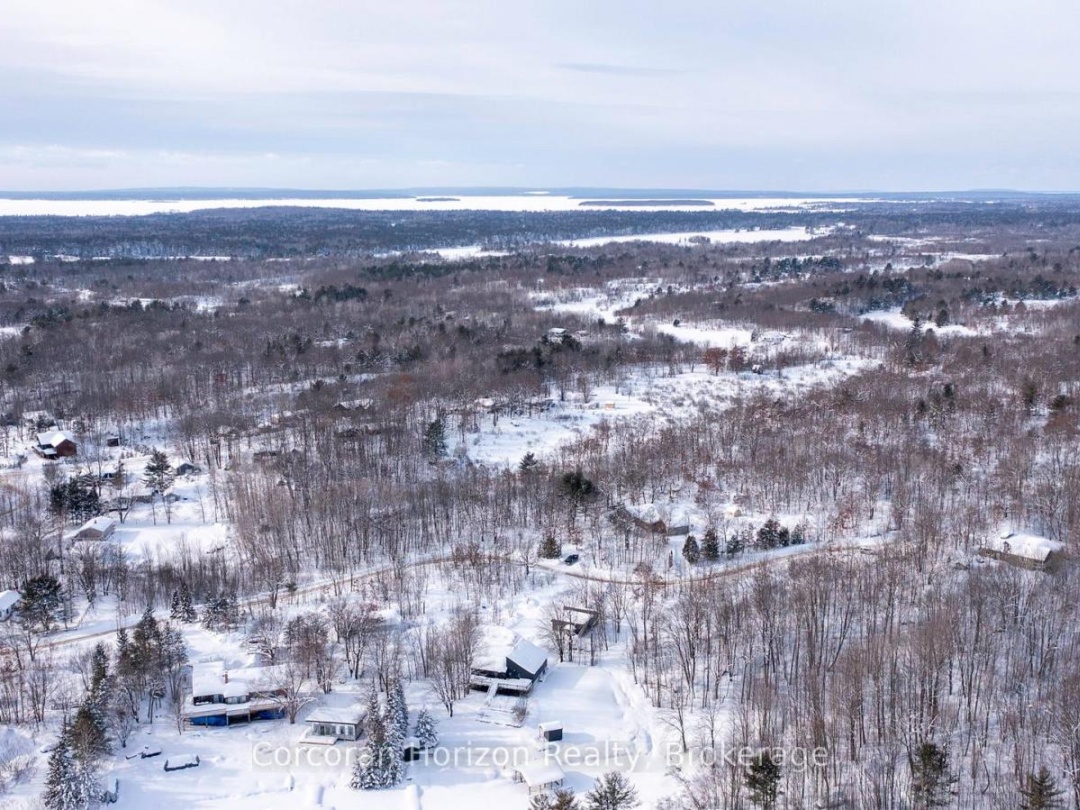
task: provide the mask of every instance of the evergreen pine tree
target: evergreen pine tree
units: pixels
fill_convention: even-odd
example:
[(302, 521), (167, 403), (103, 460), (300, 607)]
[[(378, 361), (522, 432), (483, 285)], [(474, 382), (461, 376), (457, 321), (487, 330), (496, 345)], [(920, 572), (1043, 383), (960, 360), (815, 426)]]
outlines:
[(83, 810), (93, 797), (92, 773), (79, 762), (72, 745), (68, 725), (63, 725), (57, 747), (50, 754), (43, 798), (44, 806), (50, 810)]
[(584, 807), (588, 810), (627, 810), (640, 804), (636, 790), (623, 773), (616, 771), (611, 771), (596, 780), (593, 788), (584, 796)]
[(224, 611), (221, 597), (217, 596), (212, 596), (206, 601), (201, 622), (206, 629), (216, 629), (220, 627), (224, 624)]
[(161, 642), (161, 630), (153, 613), (153, 609), (148, 605), (132, 633), (132, 643), (146, 659), (151, 660), (156, 657), (156, 652)]
[(539, 548), (538, 553), (541, 558), (546, 559), (558, 559), (561, 555), (561, 545), (557, 540), (553, 533), (548, 533), (544, 538)]
[(408, 734), (408, 713), (403, 684), (400, 677), (396, 677), (389, 686), (385, 711), (385, 722), (388, 737), (400, 751)]
[(147, 486), (163, 496), (176, 478), (166, 453), (160, 450), (154, 450), (145, 468), (143, 482)]
[(697, 563), (702, 555), (696, 539), (691, 533), (687, 537), (682, 550), (682, 554), (687, 561), (692, 565)]
[(747, 768), (744, 781), (750, 793), (750, 800), (755, 804), (769, 810), (775, 806), (781, 775), (781, 766), (772, 757), (770, 753), (766, 750), (754, 757)]
[(445, 422), (442, 416), (438, 416), (426, 426), (423, 441), (423, 449), (426, 456), (430, 459), (437, 459), (446, 455), (447, 445)]
[(703, 559), (709, 562), (714, 562), (718, 560), (720, 555), (719, 543), (715, 529), (709, 528), (705, 533), (701, 550), (701, 555)]
[(759, 529), (757, 533), (757, 545), (763, 549), (773, 549), (779, 547), (781, 538), (781, 528), (779, 522), (774, 518), (769, 518)]
[(950, 773), (947, 749), (932, 742), (922, 742), (916, 749), (914, 758), (911, 760), (912, 784), (911, 788), (913, 803), (916, 808), (929, 808), (945, 806), (950, 802), (949, 791), (956, 778)]
[(180, 591), (180, 620), (186, 622), (192, 622), (196, 620), (197, 614), (193, 604), (192, 596), (186, 582), (181, 582)]
[(235, 591), (229, 590), (209, 599), (206, 603), (203, 614), (202, 623), (205, 628), (216, 630), (234, 628), (239, 622), (239, 608)]
[(95, 706), (88, 697), (77, 710), (71, 724), (67, 729), (70, 746), (76, 758), (81, 765), (88, 766), (96, 765), (110, 750), (106, 732), (106, 725), (103, 707)]
[(529, 810), (578, 810), (579, 806), (573, 791), (566, 788), (557, 788), (550, 794), (546, 792), (537, 794), (531, 797), (530, 801)]
[(388, 728), (387, 721), (389, 713), (382, 710), (379, 704), (378, 694), (373, 683), (368, 698), (368, 709), (366, 725), (367, 738), (363, 749), (357, 760), (350, 783), (351, 788), (365, 790), (380, 789), (397, 785), (404, 777), (404, 767), (400, 742), (396, 740), (397, 728)]
[(62, 609), (63, 587), (55, 577), (48, 575), (39, 575), (24, 582), (20, 590), (21, 598), (16, 607), (16, 615), (18, 619), (34, 627), (38, 627), (47, 632), (60, 614)]
[(1029, 773), (1021, 790), (1022, 799), (1021, 810), (1053, 810), (1064, 807), (1063, 797), (1064, 793), (1056, 784), (1048, 769), (1043, 765), (1037, 774)]
[(240, 615), (238, 597), (235, 589), (228, 589), (224, 595), (223, 602), (224, 615), (227, 627), (234, 628), (239, 625), (240, 619)]
[(520, 461), (518, 467), (519, 471), (523, 474), (529, 473), (539, 465), (539, 462), (534, 453), (530, 451), (525, 454)]
[(170, 604), (170, 618), (173, 620), (182, 620), (182, 606), (180, 594), (178, 589), (174, 589), (172, 593)]
[(88, 691), (91, 698), (98, 702), (103, 702), (105, 687), (109, 677), (109, 654), (103, 642), (98, 642), (93, 648), (91, 656), (91, 671)]
[(790, 545), (794, 546), (806, 543), (807, 527), (805, 523), (799, 523), (791, 530), (790, 537)]
[(437, 721), (432, 717), (427, 708), (423, 708), (418, 713), (413, 733), (417, 740), (420, 747), (425, 750), (430, 750), (436, 747), (438, 743)]

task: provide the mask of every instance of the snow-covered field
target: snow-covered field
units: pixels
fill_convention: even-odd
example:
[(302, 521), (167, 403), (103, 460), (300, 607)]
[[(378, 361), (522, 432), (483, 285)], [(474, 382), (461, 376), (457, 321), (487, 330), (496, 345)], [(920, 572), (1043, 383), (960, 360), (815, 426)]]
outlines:
[(734, 399), (762, 393), (796, 399), (814, 388), (833, 385), (873, 366), (872, 361), (851, 357), (836, 357), (804, 366), (790, 367), (778, 373), (755, 374), (751, 372), (713, 374), (699, 364), (696, 369), (673, 373), (655, 369), (643, 369), (618, 384), (598, 385), (591, 392), (587, 402), (579, 391), (568, 392), (565, 401), (555, 402), (548, 411), (532, 416), (483, 418), (480, 433), (469, 435), (461, 449), (472, 461), (487, 464), (517, 464), (528, 451), (542, 459), (574, 441), (584, 438), (600, 426), (647, 416), (654, 427), (678, 423), (707, 410), (720, 411)]
[(781, 229), (741, 230), (734, 229), (693, 231), (674, 233), (643, 234), (609, 237), (596, 237), (561, 241), (556, 243), (565, 246), (583, 248), (597, 247), (612, 243), (627, 243), (642, 241), (679, 245), (691, 244), (696, 240), (706, 239), (715, 243), (752, 243), (772, 241), (787, 242), (803, 241), (815, 238), (825, 233), (798, 227)]
[[(552, 244), (566, 247), (583, 248), (601, 247), (610, 244), (623, 244), (637, 242), (648, 242), (677, 245), (690, 245), (703, 239), (716, 244), (745, 244), (774, 241), (781, 242), (797, 242), (816, 238), (828, 232), (797, 227), (779, 229), (741, 230), (734, 229), (689, 231), (673, 233), (646, 233), (630, 235), (585, 238), (556, 241)], [(491, 250), (479, 245), (458, 247), (440, 248), (430, 251), (449, 261), (459, 261), (481, 257), (507, 256), (506, 251)]]
[[(926, 331), (933, 330), (938, 336), (966, 336), (987, 335), (999, 332), (1031, 331), (1031, 324), (1024, 314), (1048, 310), (1078, 300), (1073, 298), (1047, 300), (1037, 299), (1012, 300), (999, 302), (1007, 305), (1011, 308), (1022, 306), (1022, 311), (981, 317), (972, 325), (960, 324), (950, 324), (940, 327), (931, 322), (922, 323), (922, 329)], [(860, 317), (865, 321), (882, 325), (889, 329), (900, 332), (910, 332), (914, 325), (912, 320), (901, 312), (900, 307), (891, 309), (872, 311), (864, 314)]]
[[(913, 327), (913, 321), (901, 312), (899, 307), (887, 310), (873, 311), (863, 315), (862, 319), (869, 322), (881, 324), (891, 329), (901, 331), (910, 331)], [(923, 329), (933, 329), (938, 335), (955, 335), (970, 336), (978, 333), (975, 330), (963, 325), (955, 324), (950, 324), (942, 327), (938, 327), (932, 324), (923, 324)]]

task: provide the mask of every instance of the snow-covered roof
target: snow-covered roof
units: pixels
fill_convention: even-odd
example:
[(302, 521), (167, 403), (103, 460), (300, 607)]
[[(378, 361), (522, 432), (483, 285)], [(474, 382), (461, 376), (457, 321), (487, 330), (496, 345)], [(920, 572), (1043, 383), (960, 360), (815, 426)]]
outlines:
[(222, 682), (218, 692), (215, 694), (221, 694), (224, 698), (237, 697), (243, 697), (251, 693), (251, 685), (247, 680), (240, 678), (230, 678), (229, 682)]
[(39, 446), (56, 448), (65, 441), (70, 441), (74, 443), (74, 439), (69, 434), (62, 430), (56, 430), (39, 433), (37, 437)]
[(192, 664), (192, 697), (220, 695), (226, 698), (244, 696), (253, 692), (272, 688), (276, 673), (281, 671), (283, 665), (277, 665), (262, 667), (245, 667), (229, 671), (221, 660), (206, 661)]
[(1059, 551), (1064, 547), (1061, 542), (1035, 535), (1019, 533), (1004, 532), (999, 536), (989, 541), (986, 546), (994, 551), (1009, 554), (1039, 562), (1046, 562), (1051, 552)]
[(537, 673), (547, 660), (547, 652), (541, 648), (519, 636), (508, 628), (488, 625), (481, 629), (481, 639), (473, 665), (474, 669), (490, 672), (505, 672), (507, 668), (507, 659), (511, 660), (518, 666), (530, 673)]
[(13, 590), (5, 590), (0, 593), (0, 611), (4, 611), (8, 610), (18, 603), (21, 597), (20, 592)]
[(542, 732), (555, 730), (559, 730), (563, 728), (563, 723), (560, 721), (551, 721), (547, 722), (538, 723), (538, 730)]
[(547, 652), (536, 645), (522, 638), (517, 641), (507, 658), (526, 671), (535, 675), (547, 661)]
[(480, 638), (473, 664), (475, 669), (493, 672), (505, 672), (507, 655), (513, 648), (515, 640), (515, 634), (507, 628), (488, 625), (481, 628)]
[(523, 781), (530, 787), (537, 787), (560, 782), (565, 778), (565, 773), (559, 765), (552, 761), (540, 761), (520, 766), (518, 771)]
[(361, 725), (366, 715), (365, 709), (359, 705), (352, 705), (347, 707), (318, 706), (306, 717), (306, 722), (313, 723), (328, 723)]
[(209, 662), (199, 662), (192, 665), (192, 692), (193, 696), (214, 695), (219, 694), (224, 682), (225, 667), (223, 661), (213, 661)]
[(88, 531), (95, 531), (103, 534), (114, 528), (116, 524), (115, 520), (106, 516), (99, 516), (89, 520), (80, 527), (78, 534)]

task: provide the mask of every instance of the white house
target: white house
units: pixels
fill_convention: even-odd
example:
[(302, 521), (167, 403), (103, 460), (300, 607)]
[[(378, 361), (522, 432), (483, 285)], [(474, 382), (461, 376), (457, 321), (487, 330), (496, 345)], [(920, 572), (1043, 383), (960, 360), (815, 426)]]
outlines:
[(0, 595), (0, 620), (7, 620), (12, 616), (17, 605), (21, 598), (20, 592), (13, 590), (4, 590)]
[(547, 791), (562, 786), (565, 776), (561, 767), (553, 761), (542, 761), (523, 765), (518, 770), (518, 774), (527, 787), (530, 795)]
[(305, 718), (308, 728), (302, 741), (307, 742), (327, 742), (331, 744), (339, 740), (348, 741), (356, 741), (361, 735), (366, 713), (365, 709), (358, 705), (344, 707), (318, 706)]

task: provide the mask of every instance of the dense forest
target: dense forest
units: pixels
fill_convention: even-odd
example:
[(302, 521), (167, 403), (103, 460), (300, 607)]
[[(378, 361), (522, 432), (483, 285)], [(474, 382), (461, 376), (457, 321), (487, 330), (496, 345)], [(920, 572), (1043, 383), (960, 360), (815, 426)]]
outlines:
[[(687, 752), (724, 744), (828, 750), (825, 764), (778, 772), (783, 807), (1019, 807), (1043, 768), (1071, 806), (1080, 807), (1080, 592), (1072, 557), (1080, 522), (1080, 210), (1071, 199), (1036, 198), (998, 202), (867, 202), (845, 212), (364, 213), (279, 208), (126, 218), (0, 218), (0, 253), (35, 260), (0, 267), (0, 399), (3, 413), (0, 570), (6, 588), (54, 576), (70, 606), (115, 597), (118, 617), (148, 627), (181, 589), (194, 604), (262, 638), (273, 619), (255, 608), (316, 583), (347, 599), (359, 573), (373, 574), (364, 596), (419, 626), (435, 580), (446, 584), (461, 612), (509, 604), (534, 588), (539, 562), (573, 548), (595, 571), (571, 582), (572, 597), (601, 616), (598, 632), (576, 652), (557, 631), (547, 636), (554, 655), (591, 663), (613, 656)], [(214, 553), (182, 544), (136, 557), (61, 543), (95, 508), (123, 518), (127, 494), (101, 480), (125, 456), (99, 452), (34, 467), (25, 450), (45, 421), (63, 427), (89, 449), (116, 435), (132, 458), (163, 448), (202, 469), (206, 520), (228, 524), (228, 544)], [(34, 657), (54, 622), (37, 615), (6, 625), (7, 663), (0, 677), (0, 722), (45, 723), (54, 657)], [(549, 244), (574, 237), (677, 231), (811, 227), (800, 243), (620, 243), (585, 249)], [(723, 763), (675, 772), (669, 808), (747, 807), (745, 771)], [(361, 649), (378, 671), (439, 683), (439, 657), (399, 639), (396, 651)], [(1042, 538), (1054, 548), (1053, 565), (1017, 565), (981, 552), (1004, 532)], [(498, 459), (482, 454), (491, 438), (538, 422), (541, 431), (577, 427), (566, 439)], [(452, 245), (486, 245), (507, 253), (452, 262), (414, 252)], [(342, 665), (356, 652), (346, 631), (326, 630)], [(690, 534), (675, 547), (665, 529), (689, 514)], [(153, 706), (177, 689), (131, 687)], [(154, 523), (170, 519), (163, 485), (154, 511)], [(441, 687), (451, 713), (459, 675)]]

